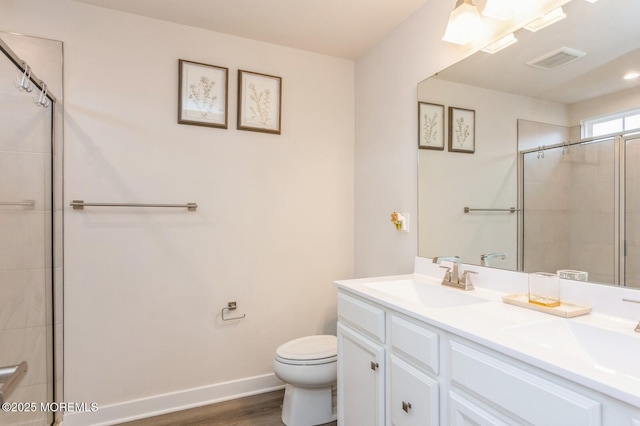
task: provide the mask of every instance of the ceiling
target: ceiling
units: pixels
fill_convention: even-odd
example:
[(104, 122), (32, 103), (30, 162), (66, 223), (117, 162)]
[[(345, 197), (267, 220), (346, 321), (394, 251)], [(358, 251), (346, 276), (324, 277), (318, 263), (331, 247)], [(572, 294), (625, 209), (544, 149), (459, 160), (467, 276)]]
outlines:
[[(629, 82), (622, 79), (624, 73), (633, 69), (640, 71), (640, 8), (637, 0), (601, 0), (593, 4), (583, 0), (574, 0), (563, 6), (567, 18), (535, 33), (522, 29), (516, 31), (517, 43), (492, 55), (484, 52), (479, 52), (437, 74), (438, 78), (484, 88), (567, 104), (571, 104), (637, 86), (639, 82)], [(530, 67), (526, 63), (562, 47), (567, 47), (587, 52), (583, 58), (551, 70), (542, 70)]]
[(429, 0), (150, 0), (74, 0), (79, 2), (228, 34), (314, 52), (355, 60)]

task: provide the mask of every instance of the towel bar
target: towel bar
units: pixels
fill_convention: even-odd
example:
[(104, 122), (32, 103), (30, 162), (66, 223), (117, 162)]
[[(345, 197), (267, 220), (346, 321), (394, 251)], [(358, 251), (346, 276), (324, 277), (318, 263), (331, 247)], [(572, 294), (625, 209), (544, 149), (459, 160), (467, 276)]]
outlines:
[(0, 202), (0, 206), (16, 206), (33, 207), (35, 203), (35, 200), (24, 200), (26, 201), (12, 202)]
[(197, 203), (176, 204), (156, 204), (134, 203), (89, 203), (82, 200), (73, 200), (70, 204), (75, 210), (84, 209), (84, 207), (150, 207), (173, 208), (186, 208), (190, 211), (195, 211), (198, 207)]
[(485, 209), (479, 209), (467, 207), (464, 207), (464, 213), (468, 213), (476, 211), (485, 211), (492, 212), (490, 211), (497, 212), (508, 212), (513, 213), (521, 211), (521, 210), (514, 207), (511, 207), (507, 209), (495, 209), (491, 208)]

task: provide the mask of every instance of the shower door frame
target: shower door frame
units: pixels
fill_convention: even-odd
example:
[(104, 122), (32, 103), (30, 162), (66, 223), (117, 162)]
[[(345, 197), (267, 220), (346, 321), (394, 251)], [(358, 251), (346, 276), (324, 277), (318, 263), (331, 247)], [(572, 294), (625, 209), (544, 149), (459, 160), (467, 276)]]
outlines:
[[(50, 217), (50, 240), (44, 243), (50, 245), (51, 262), (49, 266), (51, 277), (51, 300), (45, 300), (45, 304), (50, 303), (51, 307), (49, 322), (51, 340), (49, 345), (49, 332), (46, 341), (46, 369), (51, 369), (47, 374), (47, 399), (51, 402), (59, 402), (62, 398), (62, 388), (58, 389), (57, 382), (62, 379), (61, 372), (57, 371), (57, 357), (62, 354), (62, 347), (58, 347), (57, 325), (57, 317), (62, 318), (62, 312), (58, 312), (57, 294), (61, 294), (62, 282), (58, 282), (56, 271), (58, 257), (62, 258), (62, 244), (56, 244), (57, 241), (62, 241), (62, 235), (57, 235), (56, 229), (63, 230), (62, 217), (56, 218), (57, 208), (57, 200), (62, 194), (62, 174), (57, 178), (56, 156), (62, 156), (62, 133), (60, 133), (60, 141), (58, 141), (58, 125), (61, 124), (62, 116), (58, 118), (56, 114), (61, 114), (57, 108), (61, 108), (56, 96), (45, 90), (44, 94), (50, 102), (50, 111), (49, 118), (51, 123), (49, 141), (49, 149), (51, 166), (50, 173), (50, 191), (44, 195), (50, 199), (51, 206)], [(0, 37), (0, 50), (15, 67), (22, 73), (29, 76), (29, 81), (42, 92), (46, 87), (44, 80), (39, 79), (31, 69), (27, 70), (28, 65), (9, 46), (4, 40)], [(52, 425), (62, 421), (62, 411), (47, 412), (47, 420)], [(61, 169), (63, 162), (59, 162)]]
[(524, 155), (543, 151), (550, 149), (610, 141), (614, 141), (614, 176), (613, 180), (614, 200), (614, 243), (613, 282), (604, 284), (625, 287), (626, 240), (625, 228), (626, 202), (626, 146), (628, 141), (640, 138), (640, 128), (627, 131), (586, 138), (573, 142), (559, 143), (521, 151), (518, 152), (518, 234), (517, 238), (518, 254), (517, 267), (519, 272), (524, 272), (524, 224), (525, 220), (524, 213)]

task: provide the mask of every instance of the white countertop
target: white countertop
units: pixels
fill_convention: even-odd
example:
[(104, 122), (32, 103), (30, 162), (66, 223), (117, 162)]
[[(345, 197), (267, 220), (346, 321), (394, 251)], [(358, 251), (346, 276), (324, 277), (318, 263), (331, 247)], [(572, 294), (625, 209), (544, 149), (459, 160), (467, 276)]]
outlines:
[[(640, 333), (633, 332), (636, 322), (602, 313), (595, 309), (588, 315), (567, 319), (503, 303), (501, 297), (509, 293), (480, 286), (474, 282), (476, 289), (468, 292), (440, 285), (442, 278), (415, 273), (404, 275), (336, 281), (335, 285), (340, 289), (356, 294), (374, 302), (485, 346), (640, 408), (640, 353), (636, 353), (629, 347), (614, 348), (616, 340), (608, 337), (618, 338), (623, 341), (640, 344)], [(426, 286), (437, 286), (440, 294), (444, 291), (465, 294), (484, 299), (484, 302), (448, 307), (425, 306), (419, 299), (400, 295), (396, 296), (391, 292), (379, 290), (367, 284), (402, 281), (405, 285), (407, 280)], [(598, 363), (584, 346), (568, 338), (574, 326), (580, 328), (580, 324), (587, 326), (582, 328), (596, 327), (601, 333), (597, 335), (599, 340), (604, 336), (608, 342), (600, 342), (607, 348), (597, 349), (610, 351), (611, 357), (620, 356), (620, 362), (604, 366)], [(550, 333), (545, 333), (543, 337), (530, 331), (541, 325), (545, 327), (551, 324)], [(625, 365), (632, 368), (624, 372)]]

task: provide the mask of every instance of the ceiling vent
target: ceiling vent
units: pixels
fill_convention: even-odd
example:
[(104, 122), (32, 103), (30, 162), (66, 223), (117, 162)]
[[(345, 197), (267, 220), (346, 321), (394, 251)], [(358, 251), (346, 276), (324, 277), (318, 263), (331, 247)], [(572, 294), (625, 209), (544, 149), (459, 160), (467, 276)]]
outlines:
[(586, 53), (578, 50), (566, 47), (561, 48), (553, 51), (526, 63), (529, 66), (545, 70), (552, 70), (577, 60), (586, 55)]

